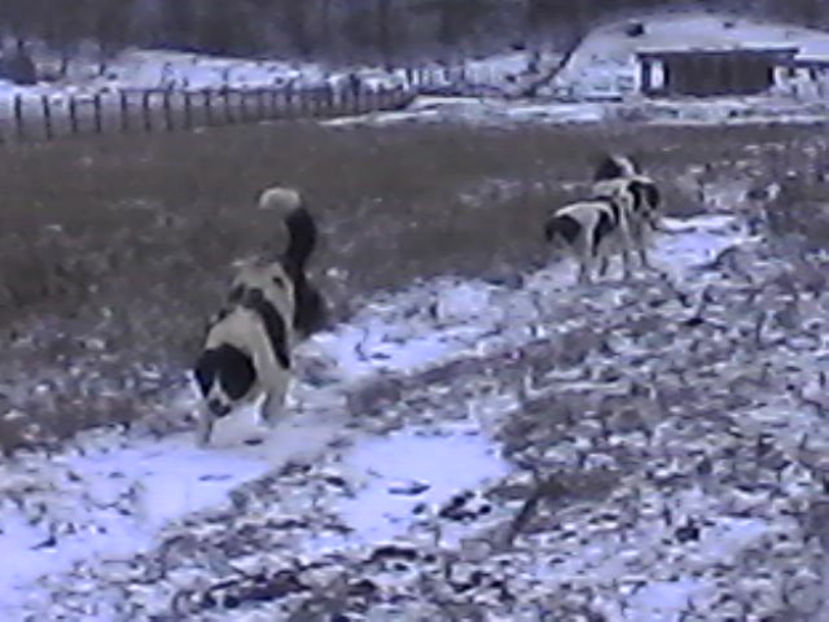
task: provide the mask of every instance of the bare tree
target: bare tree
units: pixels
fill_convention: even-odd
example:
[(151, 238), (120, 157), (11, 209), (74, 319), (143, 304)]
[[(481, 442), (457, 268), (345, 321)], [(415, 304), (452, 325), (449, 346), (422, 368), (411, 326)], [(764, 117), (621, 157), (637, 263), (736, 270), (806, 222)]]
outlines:
[(302, 57), (306, 58), (311, 56), (315, 50), (315, 42), (311, 32), (310, 15), (314, 3), (309, 0), (298, 1), (294, 0), (283, 0), (281, 10), (284, 25), (294, 50)]
[(89, 22), (92, 28), (91, 35), (98, 43), (100, 52), (99, 65), (99, 74), (103, 75), (106, 71), (108, 61), (130, 41), (130, 26), (134, 0), (93, 0), (88, 4)]

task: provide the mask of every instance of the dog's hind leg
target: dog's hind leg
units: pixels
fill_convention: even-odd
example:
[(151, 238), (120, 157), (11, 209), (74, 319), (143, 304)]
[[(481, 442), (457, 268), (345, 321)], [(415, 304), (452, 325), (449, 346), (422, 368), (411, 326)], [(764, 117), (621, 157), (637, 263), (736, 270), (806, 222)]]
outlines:
[(595, 260), (589, 249), (585, 249), (585, 252), (580, 253), (578, 258), (579, 264), (578, 281), (577, 279), (578, 284), (588, 284), (592, 283), (592, 273), (594, 268)]
[(623, 272), (624, 279), (630, 279), (633, 273), (631, 252), (628, 248), (624, 248), (622, 252)]
[(610, 266), (610, 260), (608, 256), (604, 254), (600, 261), (599, 267), (598, 274), (602, 277), (606, 276)]
[(646, 249), (641, 247), (638, 251), (639, 257), (642, 267), (648, 270), (654, 270), (655, 268), (650, 262), (648, 258)]

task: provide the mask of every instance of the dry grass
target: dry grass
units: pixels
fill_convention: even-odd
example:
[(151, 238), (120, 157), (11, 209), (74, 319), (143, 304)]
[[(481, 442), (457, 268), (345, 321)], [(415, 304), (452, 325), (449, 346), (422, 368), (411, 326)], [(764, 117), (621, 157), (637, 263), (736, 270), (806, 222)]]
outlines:
[[(0, 153), (0, 185), (5, 191), (0, 215), (0, 332), (7, 354), (0, 366), (0, 410), (16, 407), (41, 426), (36, 437), (60, 436), (118, 417), (127, 420), (142, 413), (131, 396), (143, 404), (184, 378), (184, 371), (196, 352), (205, 317), (220, 299), (232, 259), (282, 244), (282, 229), (252, 207), (259, 189), (276, 182), (302, 187), (324, 231), (323, 248), (313, 263), (341, 318), (349, 314), (357, 297), (379, 289), (405, 285), (415, 277), (449, 273), (484, 275), (518, 269), (543, 257), (539, 226), (544, 213), (568, 198), (560, 183), (586, 180), (593, 156), (608, 147), (633, 152), (668, 189), (669, 201), (676, 212), (693, 208), (693, 199), (675, 187), (672, 179), (691, 164), (720, 162), (727, 167), (747, 157), (774, 163), (768, 171), (799, 165), (804, 145), (814, 140), (814, 128), (577, 128), (531, 127), (503, 130), (454, 125), (350, 128), (285, 123), (163, 135), (130, 136), (17, 147)], [(0, 446), (11, 449), (25, 437), (16, 426), (0, 425)], [(335, 266), (346, 279), (326, 278), (322, 273)], [(760, 145), (759, 153), (745, 153), (749, 145)]]

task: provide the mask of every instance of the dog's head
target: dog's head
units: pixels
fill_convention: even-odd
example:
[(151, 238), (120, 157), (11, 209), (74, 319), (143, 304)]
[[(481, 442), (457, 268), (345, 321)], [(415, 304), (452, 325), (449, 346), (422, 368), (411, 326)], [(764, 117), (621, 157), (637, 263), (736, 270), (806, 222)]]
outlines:
[(236, 403), (248, 393), (256, 380), (256, 372), (251, 358), (239, 349), (229, 344), (224, 344), (218, 347), (204, 350), (197, 361), (194, 370), (194, 375), (207, 406), (216, 417), (221, 417), (230, 413)]
[(597, 161), (594, 170), (594, 181), (600, 181), (632, 176), (638, 174), (639, 170), (639, 165), (632, 157), (615, 154), (603, 154)]

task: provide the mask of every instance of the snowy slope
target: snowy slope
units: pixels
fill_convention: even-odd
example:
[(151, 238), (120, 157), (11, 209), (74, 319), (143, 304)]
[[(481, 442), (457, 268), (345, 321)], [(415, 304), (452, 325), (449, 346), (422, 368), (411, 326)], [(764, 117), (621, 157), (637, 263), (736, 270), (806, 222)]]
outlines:
[[(391, 434), (387, 417), (368, 414), (382, 395), (354, 400), (363, 388), (386, 378), (402, 378), (441, 363), (478, 357), (526, 342), (540, 335), (534, 325), (553, 308), (566, 313), (567, 292), (575, 275), (573, 265), (557, 265), (530, 275), (519, 291), (472, 280), (441, 279), (416, 285), (406, 291), (379, 296), (351, 321), (303, 346), (302, 356), (317, 363), (318, 387), (303, 383), (293, 388), (290, 398), (291, 414), (269, 438), (254, 423), (248, 411), (218, 423), (215, 448), (195, 449), (191, 433), (156, 439), (105, 430), (84, 433), (60, 455), (24, 454), (0, 466), (0, 551), (15, 562), (0, 569), (0, 609), (3, 619), (23, 619), (24, 612), (43, 611), (45, 594), (60, 587), (64, 573), (96, 563), (115, 563), (151, 549), (166, 530), (192, 513), (232, 505), (234, 488), (296, 462), (317, 461), (334, 455), (353, 495), (326, 510), (340, 515), (352, 531), (351, 536), (321, 536), (309, 541), (310, 550), (380, 542), (408, 529), (414, 504), (441, 504), (458, 492), (510, 472), (499, 456), (488, 421), (514, 407), (514, 398), (481, 399), (455, 413), (452, 420), (433, 419), (424, 411), (422, 420)], [(678, 233), (664, 237), (655, 256), (674, 277), (681, 280), (742, 235), (739, 227), (725, 217), (705, 217), (673, 224)], [(197, 407), (192, 395), (186, 395), (173, 407), (184, 415)], [(289, 515), (294, 503), (286, 500), (279, 512)], [(264, 444), (244, 445), (243, 439), (265, 439)], [(315, 495), (311, 483), (301, 495)]]

